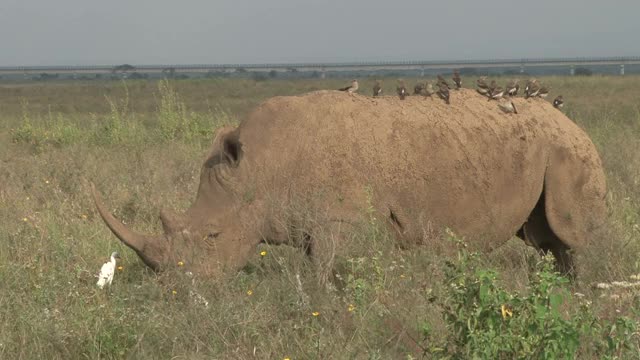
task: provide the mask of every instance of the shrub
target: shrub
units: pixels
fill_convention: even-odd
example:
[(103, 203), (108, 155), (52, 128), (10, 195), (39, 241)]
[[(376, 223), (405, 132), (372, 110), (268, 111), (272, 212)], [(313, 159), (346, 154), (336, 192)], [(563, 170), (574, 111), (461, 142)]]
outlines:
[(18, 143), (24, 143), (32, 145), (36, 150), (40, 150), (44, 145), (53, 145), (58, 146), (69, 145), (81, 141), (82, 133), (78, 125), (62, 116), (58, 114), (54, 119), (50, 112), (49, 119), (44, 126), (34, 126), (28, 108), (28, 104), (25, 100), (22, 105), (23, 106), (22, 115), (22, 124), (17, 128), (11, 131), (12, 141)]
[(98, 143), (107, 144), (111, 144), (120, 143), (124, 141), (126, 135), (126, 131), (125, 127), (128, 120), (129, 112), (129, 92), (125, 82), (123, 81), (125, 92), (125, 98), (118, 100), (114, 100), (107, 96), (105, 96), (106, 100), (109, 104), (110, 108), (110, 112), (103, 126), (98, 128), (95, 134), (95, 138)]
[[(487, 359), (576, 359), (578, 352), (595, 353), (601, 358), (630, 358), (637, 349), (632, 346), (632, 339), (637, 328), (637, 322), (625, 317), (617, 318), (611, 323), (595, 316), (589, 302), (574, 298), (567, 289), (568, 280), (554, 270), (554, 261), (551, 255), (544, 256), (535, 266), (530, 276), (528, 291), (523, 294), (511, 292), (499, 285), (497, 271), (482, 267), (478, 253), (468, 252), (462, 241), (449, 232), (450, 238), (459, 248), (457, 261), (446, 262), (443, 290), (438, 299), (449, 332), (443, 344), (426, 347), (431, 354), (442, 358)], [(432, 336), (427, 323), (422, 329), (428, 343)]]
[(219, 126), (236, 122), (224, 111), (218, 108), (208, 116), (188, 111), (187, 107), (173, 88), (169, 80), (165, 79), (158, 83), (158, 88), (160, 95), (160, 103), (158, 109), (158, 114), (159, 132), (162, 139), (171, 141), (176, 140), (181, 140), (187, 143), (206, 141), (210, 141), (214, 130)]

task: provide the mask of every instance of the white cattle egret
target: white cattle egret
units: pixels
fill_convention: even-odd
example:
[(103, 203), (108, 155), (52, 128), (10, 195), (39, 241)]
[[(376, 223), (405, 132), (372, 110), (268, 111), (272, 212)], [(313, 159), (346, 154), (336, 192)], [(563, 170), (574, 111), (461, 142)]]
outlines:
[(116, 252), (112, 252), (111, 256), (109, 261), (102, 265), (100, 272), (98, 281), (97, 286), (101, 289), (106, 285), (110, 285), (113, 279), (116, 266), (116, 259), (120, 259), (120, 255)]

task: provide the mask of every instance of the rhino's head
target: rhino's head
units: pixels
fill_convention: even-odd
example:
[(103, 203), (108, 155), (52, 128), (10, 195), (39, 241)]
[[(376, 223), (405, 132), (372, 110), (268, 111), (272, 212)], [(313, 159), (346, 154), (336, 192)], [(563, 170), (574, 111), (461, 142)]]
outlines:
[(226, 127), (219, 130), (212, 145), (212, 149), (202, 167), (198, 194), (192, 206), (183, 214), (176, 214), (167, 210), (160, 210), (160, 217), (164, 231), (162, 235), (146, 235), (138, 233), (126, 227), (109, 212), (92, 183), (92, 192), (99, 213), (112, 232), (126, 245), (135, 251), (148, 267), (158, 271), (183, 261), (193, 271), (210, 274), (217, 272), (223, 267), (236, 268), (244, 263), (254, 247), (263, 237), (259, 226), (253, 219), (251, 205), (241, 200), (242, 192), (246, 189), (248, 170), (243, 164), (244, 151), (237, 128)]

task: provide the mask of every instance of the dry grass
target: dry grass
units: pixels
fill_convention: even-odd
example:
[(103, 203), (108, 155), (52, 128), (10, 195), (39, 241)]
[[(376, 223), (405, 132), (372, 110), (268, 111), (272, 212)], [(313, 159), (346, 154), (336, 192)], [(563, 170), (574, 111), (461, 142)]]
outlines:
[[(447, 333), (438, 308), (430, 299), (442, 286), (442, 251), (420, 248), (407, 252), (395, 249), (373, 223), (355, 235), (353, 252), (334, 260), (344, 288), (334, 292), (317, 286), (314, 267), (300, 252), (286, 247), (261, 247), (244, 270), (227, 278), (204, 282), (177, 272), (154, 275), (108, 231), (97, 214), (89, 196), (88, 180), (97, 181), (117, 217), (143, 232), (158, 232), (157, 210), (162, 206), (177, 209), (187, 208), (196, 192), (199, 169), (215, 126), (234, 122), (264, 98), (341, 86), (342, 80), (266, 81), (213, 79), (178, 81), (163, 90), (154, 82), (67, 82), (40, 84), (0, 84), (0, 260), (0, 358), (146, 358), (319, 359), (364, 358), (379, 359), (419, 357), (426, 344), (421, 329), (428, 323), (433, 333)], [(593, 311), (604, 319), (624, 315), (636, 318), (637, 294), (631, 293), (614, 301), (589, 288), (592, 282), (626, 278), (638, 272), (640, 181), (640, 78), (630, 77), (553, 77), (540, 79), (552, 87), (551, 99), (561, 92), (566, 100), (565, 112), (590, 134), (602, 155), (608, 178), (611, 219), (599, 245), (583, 260), (583, 277), (571, 290), (583, 292), (594, 302)], [(537, 256), (518, 242), (514, 241), (484, 258), (487, 267), (498, 268), (503, 282), (515, 290), (526, 288), (529, 268)], [(94, 274), (114, 249), (123, 254), (122, 268), (108, 291), (96, 290)], [(385, 79), (385, 93), (394, 93), (395, 79)], [(360, 81), (364, 93), (373, 85), (373, 79)], [(208, 308), (198, 302), (195, 292), (208, 300)]]

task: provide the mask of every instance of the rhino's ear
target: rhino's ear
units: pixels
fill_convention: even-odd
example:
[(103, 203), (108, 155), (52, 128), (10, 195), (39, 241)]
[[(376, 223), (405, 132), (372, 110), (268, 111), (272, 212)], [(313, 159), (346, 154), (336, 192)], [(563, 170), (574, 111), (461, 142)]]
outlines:
[(213, 142), (212, 149), (207, 161), (205, 162), (205, 166), (210, 168), (221, 163), (225, 163), (232, 167), (237, 167), (243, 155), (242, 146), (241, 142), (239, 140), (239, 133), (237, 128), (230, 127), (226, 127), (219, 130), (218, 131)]
[(240, 143), (238, 133), (239, 132), (235, 131), (228, 134), (224, 138), (222, 142), (223, 155), (230, 166), (235, 167), (239, 164), (243, 154), (241, 141)]

